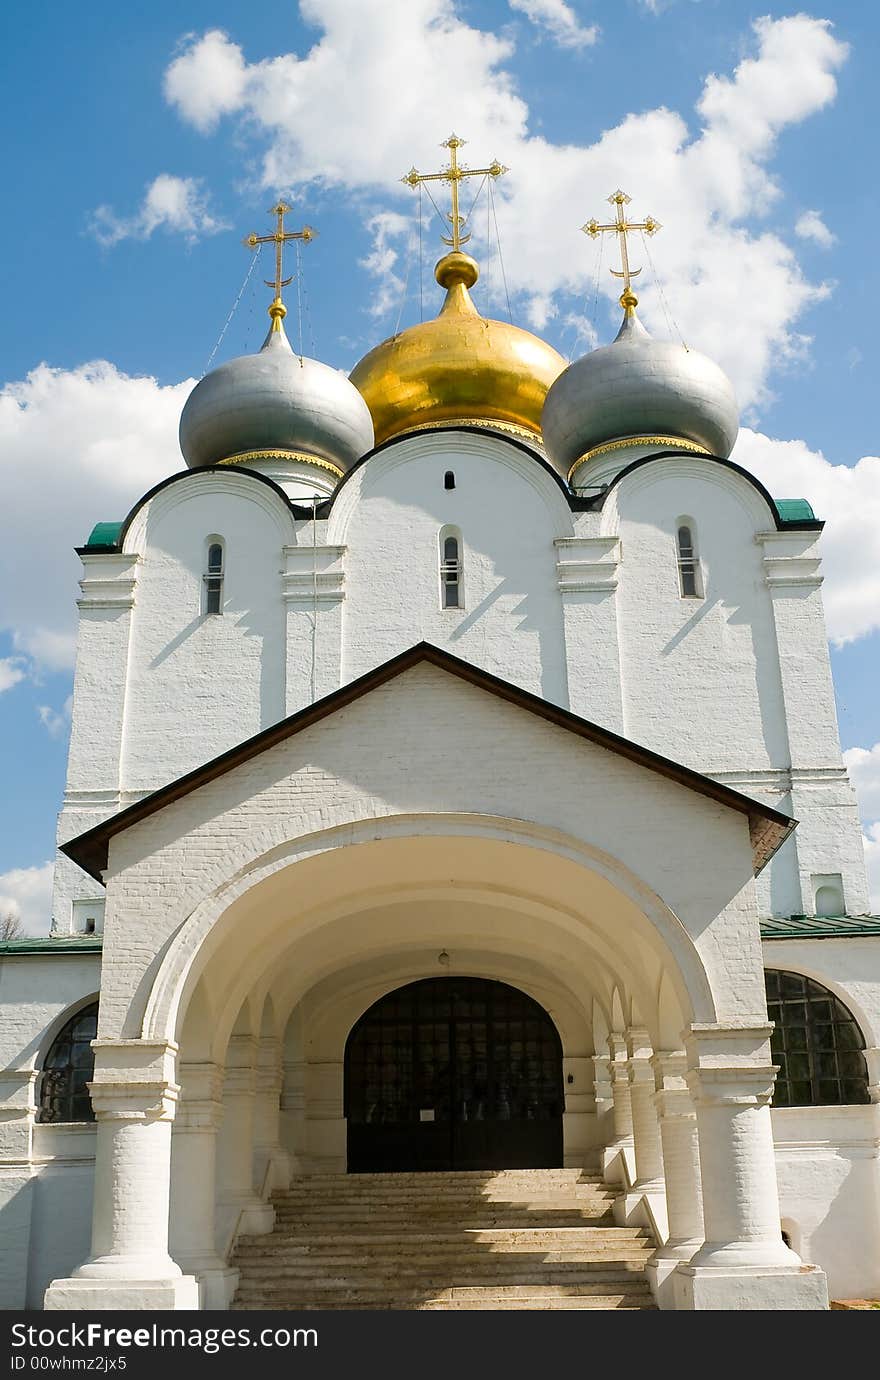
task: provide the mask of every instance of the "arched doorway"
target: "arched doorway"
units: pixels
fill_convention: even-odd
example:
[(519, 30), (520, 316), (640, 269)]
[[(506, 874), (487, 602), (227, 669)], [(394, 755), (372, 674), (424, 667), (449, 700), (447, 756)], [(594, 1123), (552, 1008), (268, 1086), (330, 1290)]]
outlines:
[(547, 1012), (526, 994), (504, 983), (479, 978), (443, 977), (414, 982), (387, 994), (366, 1011), (350, 1032), (345, 1049), (345, 1102), (348, 1172), (410, 1171), (554, 1167), (562, 1165), (563, 1078), (561, 1041)]

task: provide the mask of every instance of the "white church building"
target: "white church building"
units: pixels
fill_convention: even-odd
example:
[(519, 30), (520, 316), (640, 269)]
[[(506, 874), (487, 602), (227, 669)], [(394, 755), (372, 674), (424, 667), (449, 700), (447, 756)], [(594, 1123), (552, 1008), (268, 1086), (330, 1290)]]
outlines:
[(439, 314), (380, 343), (346, 376), (290, 348), (280, 291), (284, 207), (277, 208), (279, 266), (269, 334), (260, 352), (223, 363), (193, 388), (180, 422), (184, 467), (136, 501), (123, 522), (98, 522), (83, 548), (73, 717), (50, 937), (0, 944), (0, 1306), (12, 1309), (513, 1308), (826, 1309), (830, 1299), (880, 1296), (880, 917), (870, 914), (857, 804), (842, 762), (822, 608), (821, 523), (804, 500), (775, 495), (729, 458), (739, 421), (726, 375), (699, 352), (647, 335), (626, 272), (618, 337), (570, 364), (532, 333), (477, 314), (456, 203), (452, 247), (435, 268), (446, 298)]

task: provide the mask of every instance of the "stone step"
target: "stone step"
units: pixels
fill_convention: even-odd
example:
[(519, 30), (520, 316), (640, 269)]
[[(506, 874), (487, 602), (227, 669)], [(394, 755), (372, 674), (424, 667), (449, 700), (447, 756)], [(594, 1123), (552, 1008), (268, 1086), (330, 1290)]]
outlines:
[[(521, 1219), (513, 1220), (503, 1212), (479, 1217), (436, 1217), (431, 1224), (427, 1218), (413, 1224), (415, 1234), (434, 1234), (432, 1227), (439, 1231), (497, 1230), (502, 1231), (575, 1231), (595, 1225), (605, 1225), (610, 1229), (614, 1223), (612, 1217), (579, 1217), (567, 1212), (558, 1222), (545, 1216), (533, 1216), (528, 1227)], [(359, 1234), (370, 1240), (386, 1235), (395, 1236), (407, 1225), (405, 1220), (360, 1221), (344, 1220), (340, 1218), (334, 1220), (334, 1236), (341, 1225), (353, 1236)], [(299, 1224), (303, 1236), (314, 1236), (321, 1226), (321, 1220), (310, 1217)], [(279, 1233), (287, 1241), (295, 1241), (301, 1233), (296, 1225), (280, 1224)]]
[(449, 1252), (462, 1253), (480, 1259), (488, 1253), (508, 1254), (519, 1252), (542, 1255), (551, 1252), (582, 1252), (587, 1254), (621, 1249), (625, 1246), (652, 1246), (650, 1236), (638, 1227), (601, 1227), (598, 1231), (569, 1226), (561, 1231), (495, 1231), (439, 1232), (435, 1235), (385, 1236), (367, 1240), (356, 1234), (325, 1236), (310, 1236), (304, 1240), (295, 1236), (282, 1236), (277, 1230), (266, 1236), (243, 1236), (239, 1244), (239, 1253), (248, 1259), (266, 1254), (283, 1255), (305, 1260), (318, 1254), (323, 1257), (345, 1254), (361, 1261), (367, 1256), (399, 1256), (404, 1253), (422, 1257), (427, 1251), (440, 1257)]
[(247, 1285), (239, 1290), (238, 1298), (258, 1297), (266, 1299), (283, 1297), (290, 1300), (292, 1307), (299, 1296), (317, 1301), (380, 1302), (392, 1298), (399, 1302), (412, 1303), (429, 1300), (438, 1301), (457, 1299), (509, 1298), (594, 1297), (616, 1292), (625, 1292), (634, 1296), (651, 1294), (647, 1282), (611, 1278), (607, 1280), (574, 1281), (532, 1280), (475, 1283), (467, 1281), (451, 1283), (427, 1280), (421, 1283), (404, 1281), (397, 1287), (385, 1287), (378, 1282), (364, 1285), (349, 1284), (329, 1285), (324, 1282), (298, 1290), (280, 1283), (263, 1287)]
[(457, 1309), (653, 1308), (644, 1268), (654, 1242), (641, 1227), (617, 1227), (610, 1210), (617, 1194), (594, 1175), (578, 1170), (502, 1171), (498, 1173), (310, 1176), (295, 1181), (289, 1192), (275, 1195), (276, 1225), (272, 1234), (239, 1239), (234, 1262), (241, 1272), (236, 1308), (430, 1310)]
[(507, 1311), (586, 1310), (655, 1310), (656, 1306), (649, 1296), (610, 1293), (602, 1296), (545, 1298), (428, 1301), (412, 1303), (386, 1299), (380, 1302), (331, 1302), (306, 1300), (288, 1304), (255, 1299), (243, 1302), (236, 1298), (231, 1307), (233, 1311), (275, 1311), (284, 1310), (300, 1312), (318, 1311)]
[(395, 1185), (410, 1182), (426, 1184), (441, 1182), (456, 1184), (479, 1181), (484, 1182), (514, 1181), (544, 1184), (555, 1182), (592, 1182), (600, 1184), (604, 1182), (601, 1174), (578, 1168), (557, 1168), (553, 1169), (517, 1169), (385, 1172), (371, 1173), (319, 1173), (298, 1175), (292, 1180), (292, 1184), (305, 1184), (311, 1186), (352, 1183), (360, 1185), (378, 1184), (382, 1183)]
[(357, 1191), (435, 1191), (441, 1189), (456, 1189), (471, 1191), (493, 1189), (524, 1191), (532, 1190), (543, 1192), (563, 1187), (602, 1187), (606, 1184), (601, 1176), (574, 1171), (561, 1171), (559, 1176), (535, 1177), (534, 1171), (504, 1171), (491, 1174), (459, 1172), (446, 1174), (429, 1172), (390, 1174), (358, 1174), (327, 1176), (297, 1176), (292, 1178), (286, 1191), (297, 1190), (316, 1192), (338, 1191), (347, 1187)]
[(423, 1288), (428, 1282), (444, 1288), (453, 1285), (481, 1286), (494, 1283), (552, 1284), (590, 1280), (622, 1282), (641, 1280), (650, 1252), (640, 1257), (614, 1257), (606, 1261), (552, 1260), (517, 1268), (509, 1264), (501, 1268), (473, 1268), (466, 1262), (425, 1262), (421, 1268), (400, 1269), (391, 1262), (378, 1263), (375, 1269), (366, 1270), (351, 1262), (330, 1262), (318, 1269), (279, 1266), (262, 1269), (238, 1261), (239, 1269), (244, 1269), (246, 1278), (242, 1287), (329, 1288), (372, 1286), (394, 1293), (399, 1285)]

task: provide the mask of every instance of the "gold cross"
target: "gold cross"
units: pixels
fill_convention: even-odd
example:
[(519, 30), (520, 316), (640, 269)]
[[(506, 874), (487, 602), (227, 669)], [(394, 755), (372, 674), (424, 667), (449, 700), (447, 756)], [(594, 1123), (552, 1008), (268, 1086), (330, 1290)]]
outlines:
[(632, 291), (631, 279), (641, 273), (641, 268), (632, 270), (629, 263), (627, 239), (627, 233), (638, 230), (643, 231), (652, 236), (662, 228), (660, 223), (650, 215), (642, 222), (631, 222), (627, 220), (624, 208), (631, 202), (631, 198), (619, 189), (607, 199), (616, 209), (615, 220), (608, 224), (599, 224), (594, 217), (582, 227), (583, 232), (595, 239), (603, 232), (614, 232), (619, 236), (622, 265), (622, 270), (611, 270), (612, 274), (624, 280), (624, 291), (621, 296), (620, 303), (625, 308), (635, 308), (638, 300)]
[(414, 188), (424, 182), (442, 180), (451, 184), (452, 211), (446, 215), (452, 226), (452, 237), (441, 236), (442, 241), (456, 251), (470, 239), (470, 234), (462, 234), (465, 218), (460, 215), (459, 198), (459, 184), (466, 178), (480, 176), (497, 178), (509, 170), (495, 159), (487, 168), (473, 169), (458, 166), (458, 150), (467, 142), (452, 133), (441, 146), (450, 150), (450, 166), (443, 170), (427, 174), (421, 173), (414, 167), (400, 180)]
[(274, 288), (275, 298), (268, 311), (273, 320), (273, 328), (280, 328), (280, 319), (287, 314), (281, 299), (281, 289), (293, 282), (293, 277), (283, 278), (282, 273), (283, 246), (286, 242), (298, 240), (308, 242), (316, 236), (317, 232), (311, 227), (307, 225), (300, 231), (289, 232), (284, 230), (284, 215), (292, 210), (292, 208), (281, 200), (268, 213), (277, 217), (276, 229), (272, 234), (263, 236), (252, 233), (245, 238), (243, 242), (248, 248), (255, 249), (265, 243), (275, 243), (276, 272), (274, 280), (264, 280), (267, 286)]

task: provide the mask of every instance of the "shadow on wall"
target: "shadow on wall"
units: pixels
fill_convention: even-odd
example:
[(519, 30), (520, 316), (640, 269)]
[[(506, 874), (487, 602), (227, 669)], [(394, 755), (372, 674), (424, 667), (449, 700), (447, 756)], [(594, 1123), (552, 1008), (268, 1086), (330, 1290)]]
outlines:
[(803, 1250), (793, 1241), (794, 1247), (806, 1262), (819, 1263), (826, 1272), (832, 1298), (880, 1297), (880, 1184), (877, 1180), (878, 1160), (865, 1158), (850, 1161), (845, 1177), (840, 1182), (823, 1218), (803, 1241)]

